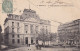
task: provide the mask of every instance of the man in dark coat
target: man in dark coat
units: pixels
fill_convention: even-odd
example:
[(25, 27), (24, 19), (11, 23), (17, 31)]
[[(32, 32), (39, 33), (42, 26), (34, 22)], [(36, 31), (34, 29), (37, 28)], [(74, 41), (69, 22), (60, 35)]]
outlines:
[(0, 24), (0, 49), (1, 51), (1, 47), (2, 37), (1, 31), (2, 33), (2, 28)]

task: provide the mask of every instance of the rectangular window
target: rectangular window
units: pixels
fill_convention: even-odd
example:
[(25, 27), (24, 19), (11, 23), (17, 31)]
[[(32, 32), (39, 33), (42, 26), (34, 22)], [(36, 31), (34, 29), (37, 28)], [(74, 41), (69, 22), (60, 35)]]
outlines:
[(25, 33), (29, 32), (28, 31), (28, 25), (25, 25)]
[(17, 28), (17, 33), (19, 33), (19, 28)]
[(28, 37), (26, 37), (25, 40), (26, 40), (25, 43), (28, 44)]
[(30, 30), (32, 34), (33, 32), (33, 25), (30, 25)]
[(13, 33), (12, 38), (14, 38), (14, 34)]
[(14, 22), (12, 22), (12, 26), (14, 26)]
[(19, 33), (19, 23), (17, 23), (17, 33)]
[(20, 43), (20, 39), (19, 40), (18, 38), (17, 43)]
[(12, 41), (13, 45), (15, 42), (15, 40), (13, 38)]
[(17, 35), (19, 39), (19, 37), (21, 36)]
[(22, 15), (21, 17), (20, 15), (20, 19), (23, 19)]
[(31, 44), (33, 44), (33, 37), (31, 37)]
[(17, 23), (18, 28), (19, 27), (19, 23)]
[(12, 33), (14, 33), (14, 28), (12, 28)]
[(26, 32), (27, 34), (27, 31)]
[(37, 35), (38, 32), (38, 27), (37, 25), (35, 29)]

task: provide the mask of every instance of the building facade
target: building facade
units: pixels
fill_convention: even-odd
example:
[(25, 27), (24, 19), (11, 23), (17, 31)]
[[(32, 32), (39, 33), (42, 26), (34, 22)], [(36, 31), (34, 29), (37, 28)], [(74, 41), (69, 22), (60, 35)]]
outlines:
[(78, 20), (75, 20), (71, 22), (63, 24), (58, 27), (58, 31), (59, 41), (60, 42), (64, 44), (73, 45), (79, 45), (80, 43), (80, 19), (76, 19)]
[[(50, 21), (49, 20), (45, 20), (41, 19), (40, 18), (36, 13), (36, 11), (29, 9), (24, 9), (23, 13), (22, 14), (22, 15), (8, 14), (8, 18), (5, 19), (4, 25), (4, 29), (5, 37), (4, 35), (5, 39), (5, 43), (9, 44), (10, 45), (18, 45), (16, 46), (20, 45), (24, 45), (38, 43), (38, 40), (36, 38), (41, 31), (42, 27), (43, 28), (46, 30), (47, 30), (48, 34), (50, 31)], [(46, 33), (46, 31), (44, 32)]]

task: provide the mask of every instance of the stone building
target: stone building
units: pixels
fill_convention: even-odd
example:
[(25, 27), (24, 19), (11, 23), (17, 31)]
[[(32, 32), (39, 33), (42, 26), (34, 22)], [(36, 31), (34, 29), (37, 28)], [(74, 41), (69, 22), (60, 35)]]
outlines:
[(65, 44), (72, 45), (76, 45), (80, 44), (80, 19), (76, 19), (78, 20), (75, 20), (71, 22), (63, 24), (58, 27), (58, 31), (59, 41), (60, 42), (63, 44), (64, 43)]
[[(22, 15), (8, 14), (8, 16), (5, 20), (4, 25), (4, 29), (5, 37), (4, 35), (5, 39), (5, 43), (9, 44), (10, 45), (16, 45), (16, 46), (20, 45), (24, 45), (38, 43), (38, 40), (36, 38), (40, 32), (43, 27), (44, 29), (47, 30), (48, 34), (50, 31), (50, 21), (49, 20), (45, 20), (41, 19), (40, 18), (38, 15), (37, 13), (36, 15), (36, 11), (29, 9), (24, 9), (23, 13), (22, 14)], [(45, 30), (45, 34), (46, 32)]]

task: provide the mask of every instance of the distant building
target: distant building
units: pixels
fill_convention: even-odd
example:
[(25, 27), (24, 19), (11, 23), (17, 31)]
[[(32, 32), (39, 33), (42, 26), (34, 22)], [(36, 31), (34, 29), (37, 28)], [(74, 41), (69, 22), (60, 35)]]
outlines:
[(1, 33), (0, 36), (0, 40), (2, 44), (4, 41), (4, 33)]
[(63, 24), (58, 27), (58, 30), (59, 42), (70, 45), (75, 45), (80, 44), (80, 19), (76, 19), (78, 20), (75, 20), (71, 22)]
[[(9, 44), (10, 45), (16, 45), (16, 46), (20, 45), (24, 45), (38, 43), (38, 40), (35, 38), (39, 35), (37, 34), (40, 33), (41, 29), (44, 28), (44, 29), (47, 30), (48, 34), (50, 31), (50, 21), (41, 19), (40, 18), (36, 13), (36, 11), (29, 9), (24, 9), (23, 13), (22, 14), (22, 15), (8, 14), (8, 18), (5, 19), (4, 25), (5, 39), (5, 43)], [(45, 30), (45, 33), (47, 32)]]

